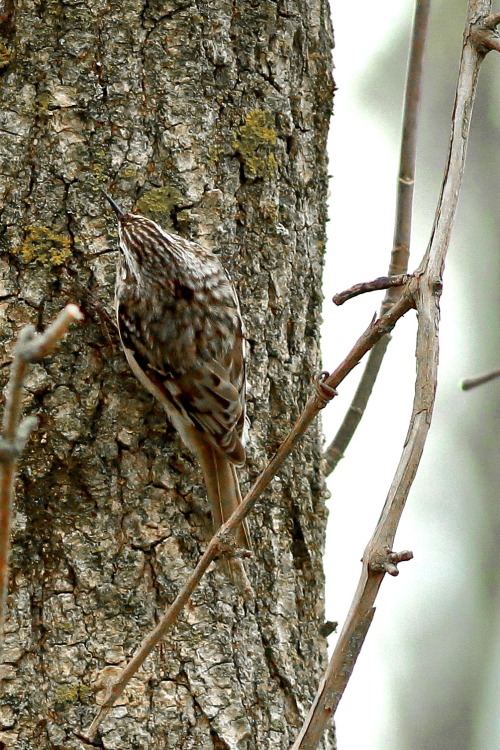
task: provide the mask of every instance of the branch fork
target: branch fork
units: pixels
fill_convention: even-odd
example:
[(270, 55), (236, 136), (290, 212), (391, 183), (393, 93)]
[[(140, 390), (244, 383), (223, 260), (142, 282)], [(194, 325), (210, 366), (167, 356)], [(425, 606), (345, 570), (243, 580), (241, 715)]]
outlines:
[(470, 36), (472, 42), (480, 55), (486, 55), (490, 50), (500, 51), (500, 36), (496, 28), (500, 21), (500, 13), (493, 13), (479, 18), (475, 23), (471, 25)]
[(32, 431), (38, 427), (38, 418), (35, 416), (30, 416), (23, 419), (18, 428), (14, 440), (8, 440), (0, 436), (0, 464), (13, 460), (18, 460), (22, 453)]

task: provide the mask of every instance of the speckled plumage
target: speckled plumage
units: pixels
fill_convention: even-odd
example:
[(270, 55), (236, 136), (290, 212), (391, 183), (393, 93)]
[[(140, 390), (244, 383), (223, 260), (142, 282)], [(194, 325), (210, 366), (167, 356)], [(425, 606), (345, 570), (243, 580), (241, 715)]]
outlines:
[[(116, 312), (121, 341), (130, 366), (143, 385), (161, 402), (186, 445), (197, 455), (203, 472), (216, 528), (226, 521), (241, 500), (234, 466), (244, 464), (245, 382), (244, 344), (242, 324), (236, 292), (218, 258), (198, 244), (164, 231), (155, 222), (142, 216), (123, 212), (110, 200), (118, 216), (121, 259), (116, 280)], [(239, 545), (249, 547), (247, 527), (241, 526), (237, 538)]]

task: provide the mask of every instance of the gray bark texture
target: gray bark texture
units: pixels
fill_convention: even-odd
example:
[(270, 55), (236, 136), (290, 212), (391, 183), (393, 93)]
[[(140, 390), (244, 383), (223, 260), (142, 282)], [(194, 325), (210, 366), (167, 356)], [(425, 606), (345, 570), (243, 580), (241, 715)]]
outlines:
[[(89, 748), (80, 735), (90, 723), (108, 680), (128, 658), (176, 594), (212, 534), (201, 474), (160, 408), (134, 378), (119, 347), (112, 312), (116, 255), (97, 253), (117, 246), (116, 223), (98, 190), (105, 186), (127, 210), (133, 207), (170, 229), (219, 251), (238, 288), (249, 342), (248, 409), (251, 425), (247, 465), (240, 475), (244, 492), (275, 451), (313, 389), (312, 378), (320, 368), (319, 335), (327, 183), (325, 147), (333, 90), (330, 55), (332, 40), (327, 0), (204, 0), (196, 1), (6, 0), (0, 20), (0, 239), (1, 373), (6, 383), (13, 342), (21, 325), (31, 322), (44, 326), (68, 300), (81, 304), (87, 319), (73, 327), (55, 355), (30, 369), (25, 411), (40, 414), (40, 426), (23, 456), (17, 486), (5, 665), (1, 666), (0, 747), (36, 750)], [(215, 564), (164, 642), (146, 662), (102, 726), (93, 746), (114, 750), (176, 748), (203, 750), (290, 748), (325, 666), (326, 645), (320, 631), (324, 615), (322, 558), (326, 520), (320, 425), (315, 424), (249, 518), (255, 556), (246, 563), (257, 599), (248, 602)], [(334, 746), (330, 735), (322, 747)]]

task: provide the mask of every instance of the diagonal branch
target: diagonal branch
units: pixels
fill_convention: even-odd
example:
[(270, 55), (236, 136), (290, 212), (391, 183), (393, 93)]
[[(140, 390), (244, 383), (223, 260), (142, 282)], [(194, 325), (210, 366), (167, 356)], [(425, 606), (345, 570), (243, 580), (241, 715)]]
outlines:
[(409, 429), (401, 457), (380, 518), (374, 533), (364, 552), (362, 573), (350, 610), (328, 667), (307, 717), (292, 750), (314, 750), (318, 745), (325, 729), (335, 712), (346, 686), (374, 611), (374, 602), (385, 574), (398, 575), (397, 563), (410, 558), (411, 552), (393, 553), (392, 549), (397, 528), (422, 455), (431, 420), (437, 383), (438, 354), (439, 302), (442, 274), (454, 219), (462, 180), (472, 111), (477, 85), (478, 72), (484, 55), (484, 47), (478, 48), (472, 30), (480, 11), (485, 15), (490, 11), (490, 3), (485, 0), (470, 0), (454, 108), (450, 148), (429, 246), (415, 275), (414, 297), (417, 305), (418, 323), (416, 358), (417, 370), (414, 401)]
[(29, 325), (21, 330), (15, 348), (8, 386), (0, 446), (0, 654), (3, 646), (3, 628), (6, 612), (6, 601), (8, 585), (8, 560), (9, 556), (13, 490), (18, 460), (32, 430), (36, 428), (38, 421), (36, 417), (27, 417), (20, 424), (23, 385), (29, 363), (36, 361), (51, 353), (72, 322), (84, 318), (75, 304), (68, 304), (42, 334), (37, 333), (34, 326)]
[(322, 408), (326, 405), (328, 394), (333, 397), (336, 388), (374, 345), (393, 328), (399, 318), (414, 306), (411, 294), (403, 293), (402, 297), (385, 315), (371, 323), (336, 370), (319, 383), (317, 395), (310, 398), (294, 426), (276, 454), (258, 478), (251, 490), (228, 520), (213, 537), (192, 574), (171, 605), (152, 632), (147, 636), (132, 658), (108, 689), (107, 695), (98, 713), (86, 733), (87, 739), (92, 740), (99, 726), (127, 685), (147, 657), (170, 629), (210, 565), (213, 561), (227, 545), (227, 534), (232, 534), (248, 514)]
[[(413, 31), (408, 66), (403, 116), (402, 138), (399, 169), (395, 226), (392, 252), (388, 273), (389, 278), (407, 273), (409, 257), (416, 154), (419, 112), (421, 99), (423, 64), (430, 5), (430, 0), (417, 0), (415, 11)], [(376, 380), (390, 340), (387, 335), (371, 351), (351, 404), (335, 437), (324, 453), (325, 472), (327, 476), (333, 471), (345, 452), (362, 418)], [(381, 307), (381, 315), (398, 299), (400, 289), (388, 289)]]

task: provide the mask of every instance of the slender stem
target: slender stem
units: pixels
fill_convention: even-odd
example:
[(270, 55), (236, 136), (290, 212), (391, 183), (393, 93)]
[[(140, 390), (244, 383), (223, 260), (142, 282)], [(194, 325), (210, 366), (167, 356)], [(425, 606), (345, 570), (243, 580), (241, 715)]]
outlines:
[[(430, 10), (430, 0), (419, 0), (416, 4), (408, 67), (403, 114), (402, 137), (398, 181), (395, 225), (391, 258), (388, 275), (393, 276), (407, 273), (409, 261), (416, 158), (424, 60)], [(383, 306), (391, 305), (399, 295), (399, 290), (388, 290)]]
[(375, 383), (375, 377), (365, 377), (364, 373), (368, 372), (377, 375), (380, 368), (391, 337), (385, 334), (371, 350), (369, 354), (363, 375), (360, 380), (353, 398), (335, 438), (323, 453), (325, 477), (329, 475), (343, 457), (348, 446), (362, 418), (365, 411)]
[(4, 462), (0, 470), (0, 657), (3, 650), (3, 638), (4, 624), (6, 612), (6, 601), (8, 586), (8, 560), (10, 548), (10, 539), (12, 499), (14, 480), (16, 469), (16, 461), (13, 459)]
[[(413, 30), (408, 66), (403, 116), (402, 137), (398, 181), (395, 225), (392, 251), (388, 273), (389, 277), (406, 274), (408, 270), (410, 243), (416, 155), (419, 115), (422, 90), (422, 80), (425, 46), (430, 8), (430, 0), (416, 0)], [(334, 470), (338, 462), (343, 456), (362, 418), (382, 364), (390, 339), (387, 337), (379, 342), (370, 354), (361, 377), (358, 387), (342, 424), (333, 440), (325, 452), (325, 469), (327, 476)], [(381, 315), (396, 301), (401, 289), (393, 288), (387, 291), (381, 309)]]
[(34, 326), (27, 326), (20, 331), (18, 339), (14, 349), (14, 358), (12, 363), (6, 399), (2, 432), (5, 440), (12, 442), (15, 438), (20, 416), (23, 391), (23, 384), (29, 363), (22, 357), (18, 355), (21, 349), (30, 341), (35, 332)]
[(84, 318), (75, 304), (68, 304), (59, 314), (53, 323), (49, 325), (44, 334), (38, 334), (32, 325), (27, 326), (20, 331), (17, 343), (14, 348), (14, 354), (7, 391), (0, 449), (0, 656), (3, 646), (3, 637), (9, 572), (8, 563), (10, 548), (10, 541), (13, 495), (18, 460), (31, 431), (37, 426), (37, 418), (28, 416), (20, 425), (23, 385), (29, 363), (37, 360), (51, 352), (67, 330), (71, 322)]

